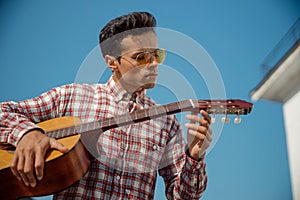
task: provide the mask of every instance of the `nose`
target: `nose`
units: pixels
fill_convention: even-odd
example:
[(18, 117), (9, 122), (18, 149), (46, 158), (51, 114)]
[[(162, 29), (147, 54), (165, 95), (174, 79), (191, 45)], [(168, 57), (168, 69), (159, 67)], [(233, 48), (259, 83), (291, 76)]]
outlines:
[(155, 55), (152, 55), (151, 58), (151, 62), (149, 62), (153, 65), (157, 65), (156, 66), (160, 63), (158, 63), (156, 57), (155, 59)]
[(149, 70), (154, 70), (152, 69), (157, 68), (159, 63), (157, 61), (157, 59), (156, 59), (154, 54), (150, 53), (148, 53), (147, 55), (147, 59), (146, 63), (148, 63), (144, 65), (144, 68), (147, 68)]
[(156, 57), (155, 59), (155, 55), (151, 55), (151, 59), (149, 63), (149, 67), (153, 68), (157, 68), (159, 63), (158, 64)]
[(150, 62), (148, 62), (152, 64), (150, 65), (158, 65), (159, 64), (156, 58), (156, 55), (154, 53), (150, 53), (149, 57), (150, 55)]
[(158, 65), (157, 60), (156, 62), (154, 58), (154, 61), (153, 61), (145, 66), (144, 69), (147, 71), (152, 72), (155, 73), (153, 72), (157, 73), (158, 69)]

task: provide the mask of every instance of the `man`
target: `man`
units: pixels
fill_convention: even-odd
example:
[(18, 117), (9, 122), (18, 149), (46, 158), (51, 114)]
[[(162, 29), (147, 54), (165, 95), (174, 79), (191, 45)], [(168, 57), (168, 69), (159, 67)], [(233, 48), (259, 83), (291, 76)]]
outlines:
[[(83, 122), (87, 122), (119, 115), (137, 110), (148, 109), (157, 104), (145, 94), (146, 90), (154, 87), (158, 73), (158, 65), (164, 61), (165, 51), (158, 48), (158, 43), (155, 33), (156, 20), (152, 15), (146, 12), (135, 12), (111, 20), (100, 32), (100, 45), (104, 59), (113, 74), (106, 84), (82, 85), (72, 84), (54, 88), (38, 97), (20, 102), (4, 102), (0, 104), (0, 141), (17, 146), (11, 166), (12, 171), (17, 178), (29, 187), (35, 187), (43, 177), (44, 170), (44, 159), (46, 152), (50, 149), (56, 149), (62, 152), (68, 152), (67, 148), (54, 139), (46, 136), (43, 131), (36, 123), (53, 118), (64, 116), (74, 116), (80, 118)], [(79, 181), (60, 193), (54, 195), (55, 199), (153, 199), (156, 180), (156, 170), (163, 177), (166, 188), (165, 192), (168, 199), (199, 199), (206, 187), (207, 178), (204, 159), (206, 150), (211, 142), (210, 116), (204, 111), (200, 111), (201, 117), (194, 113), (185, 116), (191, 122), (184, 125), (188, 128), (186, 144), (183, 134), (182, 129), (175, 116), (165, 116), (140, 123), (123, 126), (106, 131), (100, 135), (97, 144), (98, 153), (92, 160), (88, 171)]]

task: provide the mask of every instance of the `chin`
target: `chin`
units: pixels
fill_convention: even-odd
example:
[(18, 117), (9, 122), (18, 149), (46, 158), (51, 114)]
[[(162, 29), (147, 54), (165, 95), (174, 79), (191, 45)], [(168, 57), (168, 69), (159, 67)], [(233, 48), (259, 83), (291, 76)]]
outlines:
[(150, 89), (155, 87), (156, 85), (156, 83), (148, 83), (144, 85), (143, 88), (146, 89)]

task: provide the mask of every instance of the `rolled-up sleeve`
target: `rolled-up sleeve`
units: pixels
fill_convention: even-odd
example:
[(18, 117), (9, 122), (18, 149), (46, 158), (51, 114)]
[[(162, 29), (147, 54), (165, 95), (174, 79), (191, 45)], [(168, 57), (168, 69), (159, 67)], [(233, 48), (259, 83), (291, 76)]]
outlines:
[(40, 129), (36, 124), (36, 123), (49, 119), (57, 117), (59, 112), (60, 96), (60, 88), (53, 88), (53, 89), (35, 98), (17, 102), (13, 101), (9, 101), (0, 103), (0, 142), (10, 144), (16, 146), (18, 142), (23, 135), (30, 130), (35, 129)]
[(163, 177), (166, 187), (166, 195), (168, 199), (199, 199), (206, 188), (207, 180), (207, 174), (205, 169), (206, 165), (203, 158), (199, 161), (193, 160), (186, 152), (187, 148), (184, 136), (181, 128), (176, 119), (172, 126), (173, 127), (170, 133), (171, 138), (166, 148), (161, 162), (161, 166), (159, 170), (159, 174)]

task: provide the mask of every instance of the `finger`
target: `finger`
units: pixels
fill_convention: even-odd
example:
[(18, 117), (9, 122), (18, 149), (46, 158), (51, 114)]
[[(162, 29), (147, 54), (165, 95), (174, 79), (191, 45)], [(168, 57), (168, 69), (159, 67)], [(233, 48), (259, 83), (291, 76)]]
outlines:
[(12, 160), (10, 168), (12, 172), (17, 179), (22, 182), (22, 180), (21, 176), (20, 176), (18, 171), (17, 169), (18, 161), (18, 157), (16, 156), (14, 156), (13, 160)]
[(209, 121), (204, 118), (201, 117), (197, 115), (192, 115), (188, 114), (187, 116), (186, 114), (186, 118), (192, 122), (190, 123), (195, 123), (197, 122), (201, 124), (203, 126), (208, 127), (210, 123)]
[(193, 136), (197, 139), (203, 141), (206, 137), (206, 135), (198, 132), (199, 131), (197, 131), (190, 129), (189, 128), (188, 133)]
[(24, 167), (24, 173), (28, 181), (30, 186), (33, 187), (37, 186), (36, 185), (36, 179), (34, 173), (33, 167), (34, 159), (35, 155), (34, 157), (34, 152), (30, 151), (25, 151), (25, 159), (26, 157)]
[(200, 114), (204, 117), (204, 119), (208, 121), (209, 124), (211, 124), (211, 118), (209, 114), (207, 114), (209, 113), (203, 110), (200, 110)]
[(200, 126), (196, 124), (187, 123), (186, 122), (185, 127), (191, 130), (193, 130), (203, 134), (206, 135), (207, 131), (208, 131), (207, 127), (203, 126)]
[(59, 150), (60, 152), (65, 153), (68, 151), (68, 148), (64, 146), (64, 145), (60, 143), (56, 140), (52, 138), (50, 138), (50, 148)]
[(207, 139), (211, 144), (212, 140), (212, 131), (209, 129), (207, 132), (206, 137)]
[(39, 147), (36, 151), (35, 160), (35, 164), (34, 164), (36, 176), (39, 181), (42, 180), (44, 173), (44, 160), (45, 154), (47, 150), (45, 150), (45, 151), (40, 148)]
[(198, 143), (198, 144), (201, 149), (200, 153), (200, 157), (204, 157), (208, 148), (210, 145), (210, 143), (207, 139), (206, 137), (205, 139), (202, 143)]
[(24, 173), (24, 167), (25, 159), (23, 155), (19, 155), (18, 157), (17, 170), (18, 173), (21, 179), (26, 186), (29, 186), (29, 182), (25, 174)]
[(201, 117), (200, 117), (196, 114), (187, 114), (186, 116), (186, 120), (187, 119), (193, 122), (197, 122), (200, 121)]

